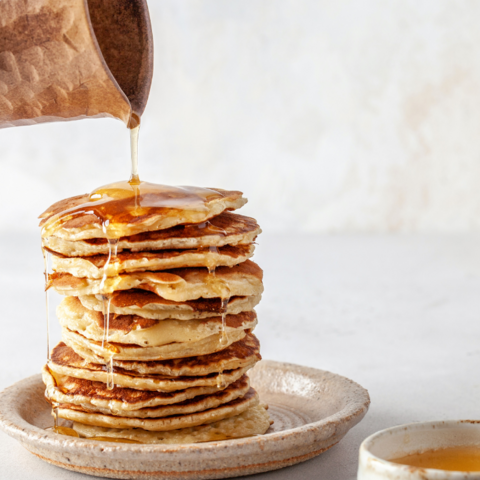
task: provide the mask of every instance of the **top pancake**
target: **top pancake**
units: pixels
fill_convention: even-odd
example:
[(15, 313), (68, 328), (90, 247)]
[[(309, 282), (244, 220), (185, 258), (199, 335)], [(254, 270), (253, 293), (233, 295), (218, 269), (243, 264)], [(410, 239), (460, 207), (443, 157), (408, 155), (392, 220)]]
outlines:
[[(224, 212), (206, 222), (188, 225), (178, 225), (164, 230), (150, 231), (131, 236), (121, 237), (117, 245), (117, 252), (128, 250), (133, 252), (170, 249), (191, 249), (211, 247), (221, 247), (227, 245), (247, 245), (253, 242), (262, 231), (256, 221), (252, 218), (229, 212)], [(43, 239), (43, 245), (56, 252), (70, 257), (75, 256), (105, 255), (109, 253), (109, 246), (106, 238), (97, 238), (73, 241), (54, 235)]]
[(50, 207), (41, 215), (42, 237), (54, 236), (72, 241), (95, 238), (116, 238), (138, 234), (144, 232), (166, 229), (178, 225), (204, 222), (226, 210), (233, 210), (241, 207), (248, 201), (242, 197), (242, 192), (219, 189), (207, 189), (196, 187), (172, 187), (141, 182), (138, 186), (130, 186), (122, 182), (97, 189), (93, 194), (86, 194), (61, 200)]

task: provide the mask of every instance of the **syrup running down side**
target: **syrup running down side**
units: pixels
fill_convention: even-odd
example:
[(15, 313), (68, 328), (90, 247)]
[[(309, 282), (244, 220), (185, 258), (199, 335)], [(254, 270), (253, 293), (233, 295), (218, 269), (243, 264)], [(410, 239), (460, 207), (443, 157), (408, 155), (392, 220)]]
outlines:
[(46, 312), (46, 325), (47, 329), (46, 333), (47, 351), (47, 363), (50, 359), (50, 333), (49, 298), (49, 291), (47, 287), (48, 283), (49, 267), (49, 261), (50, 253), (46, 249), (42, 247), (42, 253), (44, 261), (45, 292)]

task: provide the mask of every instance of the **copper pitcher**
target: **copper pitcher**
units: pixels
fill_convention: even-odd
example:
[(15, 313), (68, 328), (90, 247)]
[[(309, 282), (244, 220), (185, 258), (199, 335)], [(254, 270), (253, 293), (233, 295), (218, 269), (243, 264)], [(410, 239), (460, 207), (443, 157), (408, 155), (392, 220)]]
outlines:
[(80, 119), (90, 117), (112, 117), (120, 119), (129, 126), (135, 126), (135, 121), (143, 112), (147, 101), (153, 74), (153, 38), (146, 0), (0, 0), (0, 128), (56, 121)]

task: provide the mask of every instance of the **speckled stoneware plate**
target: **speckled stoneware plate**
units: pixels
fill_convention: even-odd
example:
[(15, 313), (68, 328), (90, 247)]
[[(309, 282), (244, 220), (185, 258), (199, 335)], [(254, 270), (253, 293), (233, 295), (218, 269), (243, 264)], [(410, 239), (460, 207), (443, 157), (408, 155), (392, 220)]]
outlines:
[(223, 478), (257, 473), (277, 469), (304, 461), (322, 453), (340, 441), (346, 433), (362, 419), (366, 413), (370, 402), (367, 390), (349, 379), (326, 371), (273, 361), (261, 361), (250, 373), (251, 381), (263, 401), (269, 404), (269, 412), (275, 423), (265, 435), (226, 441), (174, 446), (125, 444), (88, 440), (58, 435), (44, 429), (53, 425), (50, 406), (44, 398), (44, 387), (40, 374), (30, 377), (19, 382), (0, 393), (0, 428), (17, 440), (29, 451), (49, 463), (71, 470), (104, 477), (127, 479), (159, 479), (194, 480)]

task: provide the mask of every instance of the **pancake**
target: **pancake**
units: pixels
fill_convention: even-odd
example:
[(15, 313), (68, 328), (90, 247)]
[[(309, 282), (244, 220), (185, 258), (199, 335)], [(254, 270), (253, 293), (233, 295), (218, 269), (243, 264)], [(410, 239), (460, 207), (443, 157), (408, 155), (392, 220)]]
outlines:
[(255, 312), (244, 312), (237, 315), (226, 315), (224, 324), (221, 317), (210, 317), (205, 319), (181, 320), (172, 319), (160, 320), (147, 319), (134, 315), (125, 315), (109, 314), (106, 326), (103, 313), (85, 308), (77, 297), (65, 297), (57, 309), (57, 316), (61, 326), (81, 334), (87, 338), (99, 342), (106, 341), (116, 343), (155, 347), (176, 343), (189, 342), (187, 343), (197, 342), (212, 335), (224, 334), (228, 336), (238, 329), (247, 330), (253, 329), (257, 322)]
[(109, 255), (98, 255), (82, 257), (68, 257), (54, 252), (45, 247), (52, 255), (52, 267), (54, 271), (61, 273), (69, 273), (77, 277), (85, 277), (93, 279), (101, 279), (105, 273), (109, 278), (121, 273), (163, 270), (190, 267), (202, 267), (215, 268), (221, 266), (233, 266), (243, 262), (252, 256), (255, 248), (253, 244), (248, 245), (216, 247), (194, 249), (174, 250), (162, 250), (142, 252), (135, 252), (125, 251), (118, 254), (109, 261)]
[[(116, 291), (109, 296), (109, 312), (121, 315), (136, 315), (146, 318), (160, 320), (171, 318), (179, 320), (186, 320), (206, 318), (223, 314), (222, 302), (220, 298), (199, 299), (183, 302), (175, 302), (163, 298), (150, 291), (136, 289)], [(251, 311), (260, 301), (261, 295), (244, 297), (236, 296), (230, 298), (226, 307), (226, 314), (235, 315), (245, 311)], [(104, 311), (104, 301), (101, 295), (82, 295), (77, 297), (86, 308), (100, 312)]]
[[(174, 377), (181, 376), (201, 376), (228, 370), (234, 370), (240, 368), (253, 367), (255, 363), (261, 360), (259, 340), (251, 333), (247, 333), (243, 339), (218, 352), (207, 355), (192, 357), (160, 361), (152, 361), (146, 362), (117, 360), (115, 356), (113, 359), (113, 366), (142, 375), (162, 375)], [(66, 346), (70, 351), (77, 356), (73, 350)], [(60, 347), (56, 346), (53, 352)], [(81, 361), (83, 361), (82, 357), (78, 356)], [(57, 363), (65, 364), (59, 361)]]
[(265, 434), (272, 423), (269, 417), (266, 406), (260, 404), (248, 409), (239, 415), (215, 422), (200, 426), (163, 432), (153, 432), (137, 428), (133, 429), (118, 429), (99, 427), (74, 422), (72, 427), (82, 438), (104, 440), (119, 441), (123, 440), (148, 444), (185, 444), (200, 443), (246, 437)]
[(88, 339), (82, 335), (67, 328), (62, 328), (62, 340), (83, 358), (93, 363), (107, 363), (107, 359), (111, 358), (113, 353), (114, 358), (118, 360), (137, 360), (144, 361), (167, 360), (177, 358), (184, 358), (208, 354), (217, 352), (244, 338), (247, 331), (239, 329), (235, 330), (225, 337), (220, 334), (210, 336), (196, 342), (191, 342), (175, 343), (157, 347), (143, 347), (126, 344), (122, 344), (110, 342), (103, 348), (101, 342)]
[(240, 264), (232, 267), (219, 267), (215, 272), (215, 276), (209, 274), (207, 268), (186, 268), (157, 272), (143, 272), (124, 274), (114, 277), (108, 277), (104, 282), (99, 279), (78, 278), (68, 273), (50, 273), (47, 288), (54, 288), (59, 294), (76, 296), (94, 294), (109, 294), (116, 290), (125, 290), (137, 288), (150, 291), (166, 299), (179, 302), (201, 298), (260, 295), (263, 291), (263, 273), (260, 267), (249, 259)]
[(165, 398), (165, 392), (146, 392), (125, 388), (116, 388), (109, 390), (104, 383), (85, 380), (51, 373), (47, 367), (43, 369), (43, 379), (46, 386), (46, 396), (48, 400), (56, 404), (67, 404), (79, 407), (84, 411), (136, 418), (156, 418), (175, 415), (187, 414), (214, 408), (243, 396), (247, 393), (250, 387), (248, 377), (244, 376), (224, 389), (214, 391), (208, 394), (200, 395), (177, 402), (173, 402), (164, 405)]
[[(229, 212), (224, 212), (208, 221), (199, 224), (181, 225), (162, 230), (145, 232), (135, 235), (120, 238), (117, 244), (117, 252), (128, 250), (134, 252), (167, 249), (193, 249), (209, 247), (222, 247), (226, 245), (247, 245), (253, 243), (262, 230), (253, 218)], [(68, 256), (74, 256), (105, 255), (109, 253), (109, 247), (107, 239), (99, 238), (71, 241), (54, 235), (41, 240), (43, 245), (56, 252)]]
[[(160, 375), (173, 377), (184, 376), (202, 376), (224, 371), (247, 367), (251, 367), (261, 359), (259, 341), (252, 333), (248, 333), (243, 339), (218, 352), (207, 355), (169, 360), (144, 362), (118, 360), (113, 356), (113, 366), (126, 371), (131, 371), (135, 374), (144, 375)], [(89, 365), (87, 361), (64, 343), (60, 342), (51, 352), (51, 360), (59, 366), (75, 366), (80, 367)], [(106, 368), (104, 364), (92, 362), (90, 369)]]
[(240, 368), (213, 373), (203, 376), (181, 376), (171, 377), (160, 375), (143, 375), (131, 370), (125, 370), (119, 367), (114, 367), (112, 373), (108, 373), (106, 367), (100, 364), (87, 362), (70, 350), (58, 346), (53, 350), (51, 360), (47, 366), (53, 374), (106, 383), (110, 380), (117, 386), (131, 389), (166, 392), (189, 389), (196, 387), (216, 387), (222, 389), (241, 378), (254, 364), (247, 365)]
[(251, 388), (243, 397), (237, 398), (223, 405), (200, 412), (156, 418), (136, 418), (116, 416), (89, 412), (84, 410), (77, 406), (70, 404), (60, 404), (58, 407), (58, 416), (61, 418), (84, 424), (109, 428), (140, 428), (150, 431), (168, 431), (192, 427), (204, 424), (216, 422), (220, 420), (238, 415), (259, 404), (258, 396), (255, 389)]
[[(70, 388), (74, 391), (78, 389), (75, 393), (74, 399), (79, 395), (82, 390), (86, 391), (90, 391), (90, 387), (95, 391), (99, 390), (100, 396), (90, 395), (90, 402), (94, 405), (98, 403), (102, 405), (103, 401), (112, 402), (112, 408), (128, 410), (131, 410), (175, 404), (199, 396), (213, 394), (221, 390), (217, 386), (211, 387), (194, 387), (182, 390), (166, 392), (141, 390), (119, 387), (109, 390), (103, 382), (99, 382), (82, 379), (77, 379), (56, 373), (50, 370), (48, 366), (44, 366), (42, 373), (43, 380), (47, 387), (46, 396), (53, 398), (55, 394), (54, 389), (58, 390), (57, 385), (60, 385), (60, 392), (62, 392), (62, 387), (64, 380), (68, 378)], [(115, 396), (119, 392), (125, 392), (128, 396), (128, 402), (123, 402), (122, 399), (116, 401)], [(76, 386), (72, 383), (75, 381), (81, 382)]]
[[(140, 188), (144, 190), (135, 201), (133, 191), (127, 192), (121, 185), (115, 193), (115, 185), (108, 186), (108, 192), (98, 188), (96, 195), (87, 194), (68, 198), (55, 203), (40, 215), (42, 231), (42, 237), (56, 236), (71, 241), (94, 238), (107, 238), (101, 218), (110, 219), (112, 212), (114, 217), (108, 226), (110, 238), (135, 235), (143, 232), (160, 230), (183, 224), (196, 224), (204, 222), (226, 210), (234, 210), (244, 205), (247, 201), (240, 192), (217, 189), (205, 189), (197, 187), (178, 187), (160, 186), (143, 182)], [(155, 206), (152, 208), (144, 208), (145, 204)], [(136, 206), (132, 210), (132, 204)]]

